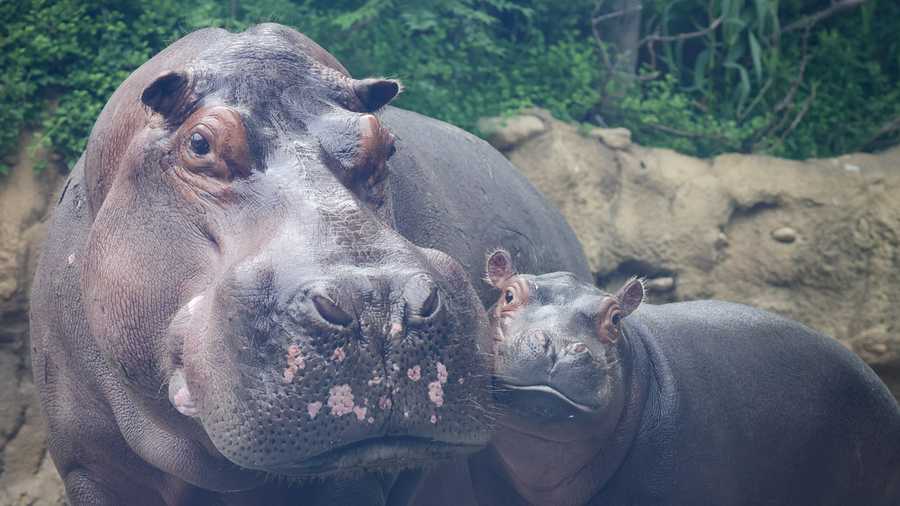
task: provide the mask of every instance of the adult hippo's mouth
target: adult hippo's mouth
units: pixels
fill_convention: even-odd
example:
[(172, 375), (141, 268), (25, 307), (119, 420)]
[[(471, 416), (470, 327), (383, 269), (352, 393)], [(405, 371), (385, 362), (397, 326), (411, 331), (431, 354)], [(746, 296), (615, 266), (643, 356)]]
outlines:
[(439, 461), (475, 452), (483, 448), (483, 443), (475, 441), (454, 443), (421, 437), (405, 436), (382, 436), (368, 439), (339, 447), (306, 459), (299, 463), (272, 464), (266, 471), (270, 473), (292, 477), (344, 475), (367, 471), (382, 471), (386, 469), (401, 469), (427, 466)]

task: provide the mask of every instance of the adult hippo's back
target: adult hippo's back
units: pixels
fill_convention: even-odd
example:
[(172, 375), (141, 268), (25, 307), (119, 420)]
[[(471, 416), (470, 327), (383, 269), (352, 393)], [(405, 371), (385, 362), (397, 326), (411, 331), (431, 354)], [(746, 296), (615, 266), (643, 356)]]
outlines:
[(591, 281), (591, 276), (579, 242), (559, 211), (544, 198), (508, 160), (484, 141), (451, 125), (402, 109), (387, 106), (380, 117), (396, 137), (398, 150), (390, 162), (395, 190), (393, 194), (397, 230), (415, 244), (434, 248), (447, 253), (462, 264), (473, 280), (479, 280), (475, 287), (485, 304), (492, 305), (495, 294), (488, 284), (480, 281), (483, 276), (485, 253), (501, 247), (510, 251), (517, 265), (529, 272), (526, 266), (535, 266), (542, 272), (551, 272), (554, 265), (570, 265), (581, 280)]
[[(565, 269), (589, 276), (579, 245), (559, 214), (499, 155), (478, 139), (443, 123), (396, 109), (382, 109), (400, 90), (396, 82), (380, 79), (353, 80), (338, 61), (302, 34), (272, 23), (236, 34), (210, 28), (185, 36), (135, 71), (115, 92), (100, 115), (56, 209), (32, 290), (33, 369), (49, 429), (49, 448), (72, 504), (266, 504), (383, 502), (397, 489), (393, 471), (470, 453), (488, 442), (491, 406), (485, 311), (478, 293), (488, 300), (480, 281), (483, 252), (501, 245), (514, 251), (523, 267), (536, 272)], [(287, 484), (309, 476), (341, 478), (299, 488)]]

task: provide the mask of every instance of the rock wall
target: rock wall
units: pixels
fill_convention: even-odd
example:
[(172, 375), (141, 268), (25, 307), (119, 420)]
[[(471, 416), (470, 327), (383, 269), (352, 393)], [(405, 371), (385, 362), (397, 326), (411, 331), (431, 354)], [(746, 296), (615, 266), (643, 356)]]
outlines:
[[(28, 149), (23, 148), (10, 174), (0, 180), (0, 386), (0, 495), (0, 506), (47, 506), (64, 504), (62, 484), (46, 451), (46, 432), (31, 376), (28, 335), (28, 303), (27, 299), (40, 245), (46, 233), (46, 226), (40, 221), (45, 215), (61, 179), (55, 169), (47, 169), (45, 173), (37, 174), (33, 169), (34, 160), (46, 159), (41, 151), (28, 156)], [(25, 134), (20, 141), (22, 146), (29, 146), (30, 136)]]
[(559, 206), (582, 242), (599, 285), (615, 289), (630, 275), (649, 277), (650, 298), (656, 302), (711, 298), (747, 303), (791, 317), (836, 338), (863, 357), (900, 398), (900, 190), (900, 147), (877, 155), (857, 154), (830, 159), (792, 161), (763, 156), (724, 155), (708, 160), (688, 157), (669, 150), (644, 148), (631, 143), (626, 129), (596, 129), (588, 133), (557, 121), (538, 109), (503, 121), (485, 122), (497, 144), (537, 187)]

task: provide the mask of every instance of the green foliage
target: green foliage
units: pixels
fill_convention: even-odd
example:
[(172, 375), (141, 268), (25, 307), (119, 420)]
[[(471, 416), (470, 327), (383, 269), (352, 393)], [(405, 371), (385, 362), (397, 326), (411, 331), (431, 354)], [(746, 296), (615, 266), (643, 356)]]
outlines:
[[(605, 116), (632, 129), (638, 143), (670, 147), (691, 154), (708, 156), (727, 151), (760, 152), (795, 158), (832, 156), (857, 150), (881, 147), (897, 142), (900, 113), (900, 75), (897, 52), (900, 41), (900, 5), (892, 0), (871, 0), (862, 8), (825, 19), (804, 29), (806, 16), (830, 7), (831, 3), (817, 0), (780, 3), (768, 0), (684, 0), (677, 2), (657, 2), (645, 10), (644, 44), (641, 55), (643, 79), (621, 100), (603, 107)], [(895, 129), (885, 129), (893, 120)]]
[(377, 75), (400, 78), (407, 88), (396, 104), (474, 130), (478, 117), (508, 114), (527, 106), (543, 106), (560, 118), (577, 122), (594, 121), (598, 112), (607, 123), (629, 127), (639, 142), (706, 156), (728, 151), (767, 152), (791, 157), (828, 156), (859, 149), (875, 149), (898, 141), (900, 106), (900, 4), (893, 0), (870, 0), (862, 7), (824, 20), (808, 31), (782, 29), (832, 4), (829, 0), (656, 0), (643, 2), (640, 61), (643, 77), (629, 88), (611, 91), (614, 81), (600, 62), (601, 48), (591, 30), (596, 0), (553, 2), (542, 0), (293, 0), (226, 1), (200, 0), (189, 5), (173, 0), (14, 0), (0, 3), (0, 123), (0, 157), (14, 151), (25, 127), (43, 132), (37, 143), (50, 147), (70, 167), (82, 152), (92, 124), (112, 92), (131, 71), (181, 35), (203, 26), (220, 26), (237, 31), (257, 22), (276, 21), (298, 28), (334, 54), (358, 77)]
[(308, 1), (270, 0), (242, 3), (233, 17), (228, 2), (201, 1), (187, 8), (173, 0), (133, 2), (58, 0), (28, 0), (0, 5), (3, 35), (0, 39), (0, 120), (6, 127), (0, 135), (0, 156), (12, 152), (22, 129), (29, 124), (44, 132), (41, 142), (50, 147), (71, 167), (84, 148), (90, 128), (109, 96), (131, 71), (184, 33), (203, 26), (221, 26), (237, 31), (257, 22), (276, 21), (296, 27), (336, 55), (356, 76), (381, 75), (401, 78), (407, 87), (397, 104), (474, 130), (478, 117), (506, 113), (532, 104), (546, 107), (562, 118), (581, 119), (596, 104), (599, 72), (589, 26), (583, 15), (591, 3), (583, 0), (559, 5), (538, 0), (515, 2), (508, 0), (429, 0)]
[[(778, 154), (794, 157), (825, 157), (863, 149), (880, 149), (899, 142), (898, 130), (879, 132), (886, 125), (900, 117), (900, 3), (888, 0), (871, 3), (854, 15), (835, 20), (833, 24), (815, 35), (815, 48), (807, 69), (810, 81), (816, 88), (816, 95), (808, 113), (793, 134), (773, 151)], [(803, 89), (799, 101), (809, 96), (809, 89)]]
[[(0, 134), (0, 154), (5, 155), (15, 148), (22, 129), (28, 125), (36, 126), (44, 133), (40, 143), (50, 147), (71, 166), (83, 150), (90, 128), (106, 100), (129, 73), (186, 29), (175, 1), (163, 0), (155, 2), (152, 9), (143, 10), (134, 5), (116, 2), (87, 4), (74, 0), (47, 1), (42, 0), (3, 3), (0, 9), (0, 22), (3, 28), (0, 46), (0, 123), (6, 127)], [(0, 165), (0, 172), (5, 172), (6, 166)]]

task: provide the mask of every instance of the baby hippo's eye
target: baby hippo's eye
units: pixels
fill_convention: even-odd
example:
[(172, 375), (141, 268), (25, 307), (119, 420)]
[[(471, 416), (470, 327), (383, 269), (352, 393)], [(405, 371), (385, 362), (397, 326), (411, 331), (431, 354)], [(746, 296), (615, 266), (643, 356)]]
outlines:
[(622, 316), (620, 312), (617, 311), (612, 315), (611, 320), (613, 324), (613, 325), (618, 326), (622, 318)]
[(209, 144), (206, 138), (201, 134), (196, 132), (191, 135), (190, 140), (190, 149), (196, 154), (202, 156), (208, 154), (210, 150)]
[(507, 289), (505, 292), (505, 300), (506, 304), (511, 304), (515, 299), (514, 293), (511, 289)]

